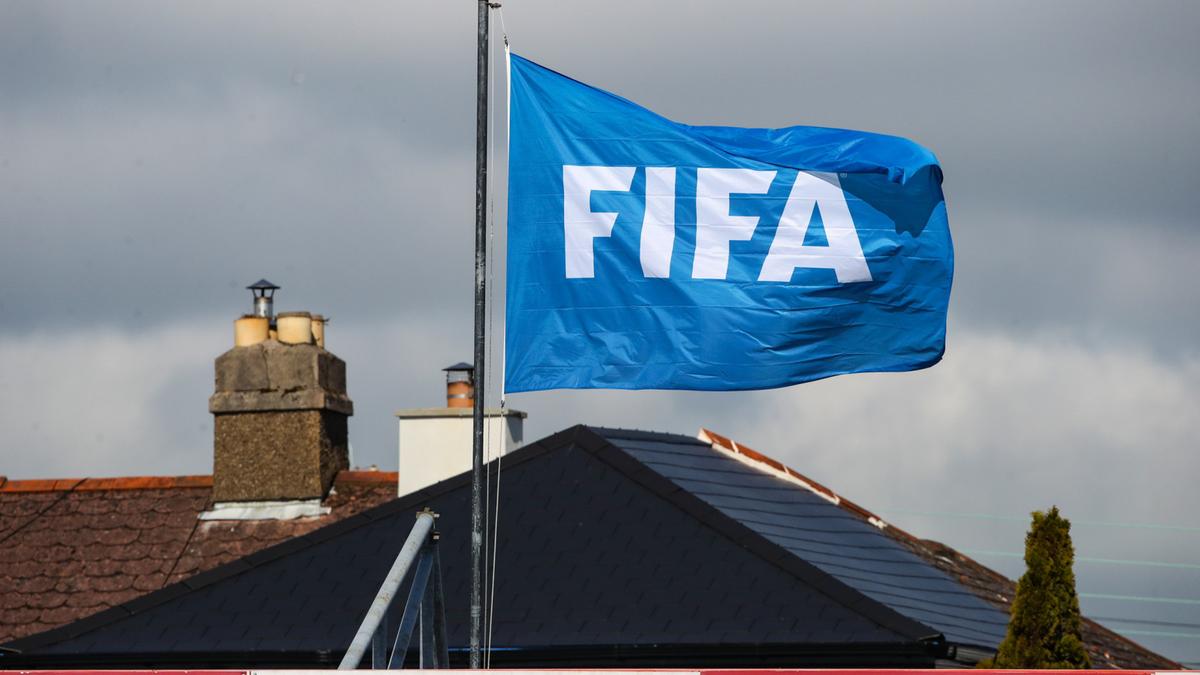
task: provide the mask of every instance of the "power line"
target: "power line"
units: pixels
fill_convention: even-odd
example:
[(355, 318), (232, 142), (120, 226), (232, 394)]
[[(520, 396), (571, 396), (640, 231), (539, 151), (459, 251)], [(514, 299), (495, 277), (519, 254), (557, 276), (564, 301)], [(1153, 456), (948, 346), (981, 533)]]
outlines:
[(1122, 630), (1118, 632), (1124, 635), (1148, 636), (1189, 639), (1200, 639), (1200, 633), (1187, 633), (1163, 631), (1131, 630)]
[(1130, 623), (1165, 626), (1183, 628), (1195, 628), (1200, 629), (1200, 624), (1175, 622), (1154, 620), (1112, 617), (1090, 616), (1087, 617), (1095, 621), (1104, 621), (1116, 623)]
[[(1124, 565), (1158, 567), (1163, 568), (1195, 570), (1200, 570), (1200, 564), (1142, 560), (1106, 558), (1083, 556), (1076, 556), (1075, 560), (1081, 562)], [(1024, 558), (1024, 553), (1020, 552), (988, 550), (980, 549), (961, 549), (963, 553), (973, 555), (1020, 558)]]
[[(1028, 516), (1004, 515), (967, 512), (956, 512), (925, 510), (895, 509), (882, 509), (882, 513), (888, 513), (946, 518), (992, 520), (1018, 522), (1026, 523), (1030, 520)], [(1200, 533), (1200, 527), (1180, 525), (1145, 523), (1129, 523), (1080, 519), (1071, 519), (1072, 525), (1083, 525), (1088, 526), (1177, 531)]]
[(1077, 595), (1082, 598), (1139, 602), (1192, 605), (1200, 605), (1200, 599), (1181, 598), (1173, 597), (1160, 597), (1127, 595), (1096, 593), (1086, 593), (1082, 592)]

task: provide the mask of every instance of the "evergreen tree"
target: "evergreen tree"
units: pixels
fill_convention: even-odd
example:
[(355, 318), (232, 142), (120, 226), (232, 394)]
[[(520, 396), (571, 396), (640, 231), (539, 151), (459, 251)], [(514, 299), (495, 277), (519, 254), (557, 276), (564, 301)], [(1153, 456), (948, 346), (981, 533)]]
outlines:
[(1058, 669), (1075, 669), (1090, 668), (1090, 659), (1083, 645), (1081, 634), (1081, 618), (1073, 570), (1074, 551), (1070, 536), (1070, 522), (1059, 515), (1058, 507), (1053, 507), (1048, 513), (1034, 512), (1031, 528), (1026, 537), (1025, 559), (1027, 570), (1018, 583), (1006, 635), (991, 666), (996, 668), (1023, 669), (1045, 668)]

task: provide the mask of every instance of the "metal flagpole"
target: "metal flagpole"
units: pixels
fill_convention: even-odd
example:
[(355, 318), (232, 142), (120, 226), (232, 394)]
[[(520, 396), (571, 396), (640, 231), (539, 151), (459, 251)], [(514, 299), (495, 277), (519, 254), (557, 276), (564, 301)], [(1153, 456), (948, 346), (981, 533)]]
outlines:
[(478, 0), (476, 160), (475, 252), (474, 349), (474, 378), (471, 546), (470, 669), (481, 668), (483, 541), (482, 485), (483, 481), (483, 431), (485, 375), (486, 235), (487, 166), (489, 37), (489, 0)]

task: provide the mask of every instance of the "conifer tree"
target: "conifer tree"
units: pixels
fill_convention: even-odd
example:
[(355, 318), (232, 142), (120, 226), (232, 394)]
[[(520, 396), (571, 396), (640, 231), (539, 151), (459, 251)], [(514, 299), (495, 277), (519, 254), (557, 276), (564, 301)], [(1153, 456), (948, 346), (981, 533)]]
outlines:
[(1052, 507), (1048, 513), (1034, 512), (1031, 528), (1026, 537), (1025, 559), (1027, 570), (1018, 583), (1006, 635), (991, 667), (1030, 669), (1037, 668), (1070, 669), (1090, 668), (1090, 659), (1083, 645), (1081, 634), (1081, 618), (1073, 570), (1074, 551), (1070, 536), (1070, 522), (1059, 515), (1058, 507)]

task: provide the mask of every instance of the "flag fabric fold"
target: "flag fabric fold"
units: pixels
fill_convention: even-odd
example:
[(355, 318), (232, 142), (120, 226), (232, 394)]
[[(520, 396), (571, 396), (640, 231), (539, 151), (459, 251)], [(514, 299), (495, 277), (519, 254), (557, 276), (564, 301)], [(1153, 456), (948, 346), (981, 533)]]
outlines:
[(953, 254), (937, 160), (929, 150), (901, 137), (809, 126), (762, 130), (675, 123), (618, 96), (574, 80), (513, 54), (510, 59), (509, 172), (505, 390), (515, 392), (562, 388), (744, 390), (784, 386), (847, 373), (914, 370), (936, 364), (944, 352), (946, 316), (953, 272)]

